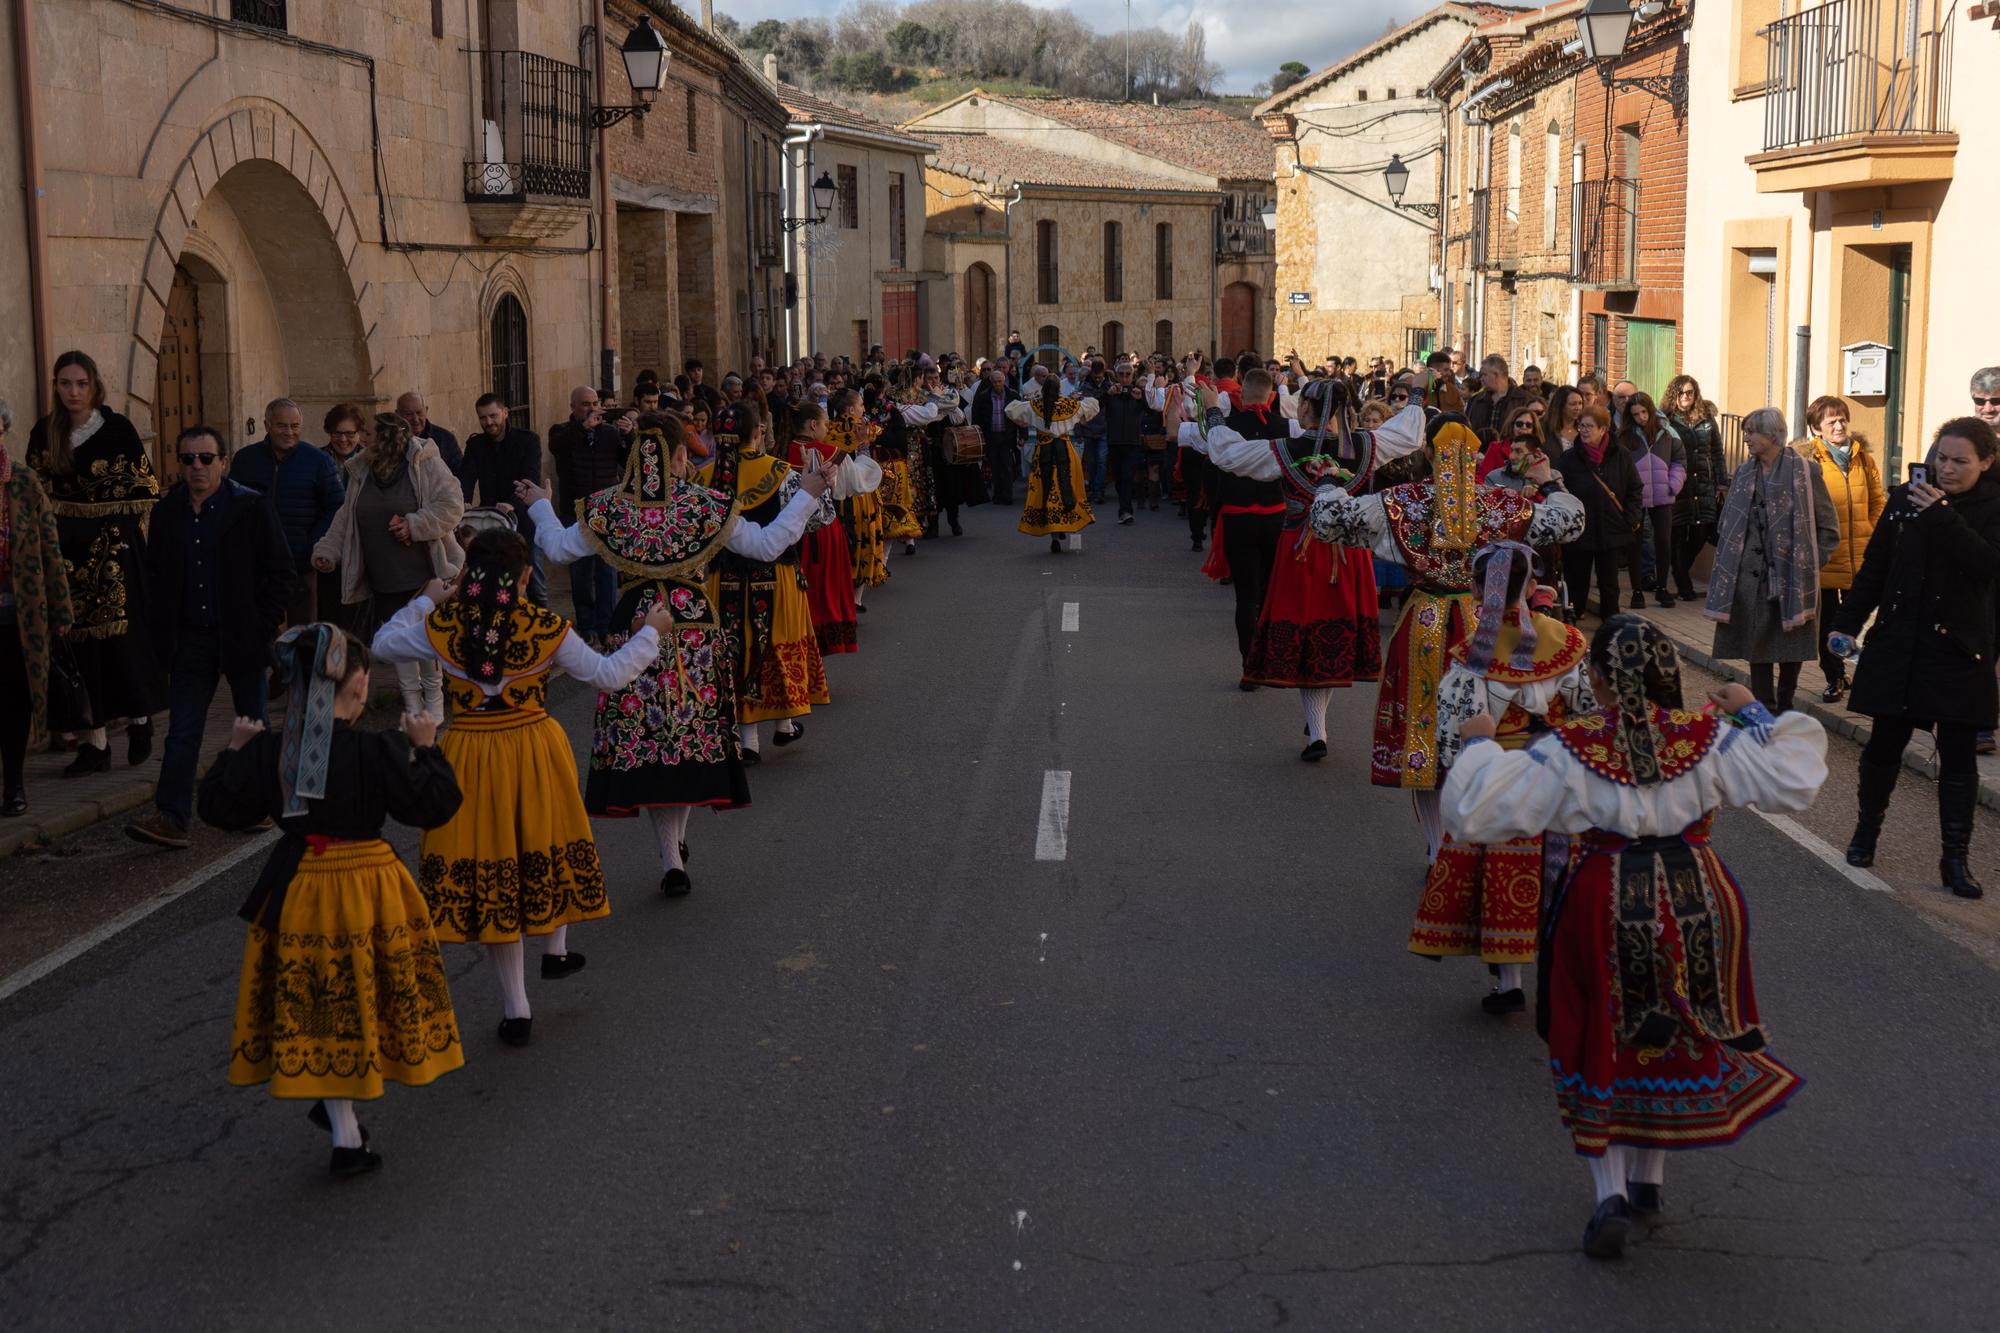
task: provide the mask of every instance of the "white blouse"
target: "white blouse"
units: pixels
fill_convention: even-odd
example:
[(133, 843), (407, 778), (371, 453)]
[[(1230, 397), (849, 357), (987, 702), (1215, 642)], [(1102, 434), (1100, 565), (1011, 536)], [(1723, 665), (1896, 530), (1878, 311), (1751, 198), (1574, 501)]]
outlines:
[[(803, 489), (798, 491), (768, 526), (738, 517), (730, 524), (725, 544), (730, 551), (757, 562), (772, 562), (803, 535), (821, 502)], [(578, 525), (562, 527), (549, 501), (543, 498), (529, 512), (535, 526), (535, 540), (546, 559), (567, 564), (598, 553)]]
[(1006, 417), (1022, 428), (1042, 434), (1065, 438), (1080, 424), (1095, 417), (1100, 407), (1098, 399), (1086, 397), (1078, 399), (1076, 414), (1064, 420), (1055, 422), (1044, 421), (1038, 409), (1040, 398), (1038, 393), (1034, 399), (1020, 398), (1008, 403), (1004, 410)]
[[(1197, 423), (1184, 424), (1178, 443), (1207, 455), (1217, 468), (1258, 481), (1277, 481), (1282, 473), (1265, 440), (1248, 440), (1224, 424), (1204, 434)], [(1374, 454), (1368, 465), (1373, 469), (1414, 452), (1424, 446), (1426, 419), (1421, 407), (1405, 409), (1373, 432)], [(1313, 433), (1294, 420), (1287, 422), (1292, 438), (1303, 438)], [(1330, 434), (1327, 440), (1337, 442), (1337, 436)]]
[[(592, 649), (570, 628), (557, 646), (554, 658), (557, 669), (587, 685), (600, 690), (615, 690), (631, 682), (658, 657), (659, 638), (652, 626), (643, 626), (612, 654), (601, 654)], [(435, 606), (429, 598), (419, 594), (382, 625), (372, 640), (371, 651), (376, 658), (389, 663), (436, 660), (443, 671), (461, 680), (470, 680), (458, 665), (439, 656), (430, 640), (424, 622)], [(475, 682), (489, 698), (499, 694), (507, 682), (518, 677), (509, 676), (495, 682)]]
[(1453, 662), (1443, 677), (1438, 696), (1438, 763), (1448, 773), (1465, 747), (1459, 730), (1465, 720), (1482, 712), (1500, 720), (1510, 706), (1517, 706), (1529, 716), (1547, 718), (1554, 702), (1560, 698), (1569, 717), (1595, 712), (1598, 704), (1588, 680), (1586, 664), (1580, 660), (1571, 670), (1559, 676), (1533, 682), (1505, 682), (1483, 677), (1462, 662)]
[[(1309, 511), (1309, 522), (1315, 538), (1341, 545), (1363, 547), (1386, 563), (1403, 564), (1401, 552), (1395, 541), (1381, 494), (1353, 496), (1336, 486), (1326, 484), (1319, 489)], [(1582, 502), (1566, 491), (1557, 490), (1534, 504), (1524, 542), (1534, 548), (1574, 541), (1583, 535), (1586, 516)]]
[(1716, 808), (1751, 806), (1770, 812), (1806, 810), (1827, 777), (1825, 732), (1817, 721), (1802, 712), (1788, 712), (1777, 717), (1765, 733), (1724, 724), (1722, 735), (1696, 765), (1673, 779), (1650, 786), (1627, 786), (1599, 776), (1573, 757), (1552, 734), (1545, 734), (1524, 750), (1510, 752), (1488, 739), (1468, 743), (1447, 775), (1440, 798), (1446, 831), (1463, 843), (1494, 843), (1548, 831), (1580, 833), (1593, 828), (1629, 837), (1676, 835)]

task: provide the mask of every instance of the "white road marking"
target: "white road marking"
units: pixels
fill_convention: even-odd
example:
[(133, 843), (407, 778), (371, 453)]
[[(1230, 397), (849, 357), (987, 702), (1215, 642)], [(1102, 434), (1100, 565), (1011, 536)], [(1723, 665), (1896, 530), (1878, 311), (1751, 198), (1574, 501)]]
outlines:
[(1036, 846), (1036, 860), (1041, 861), (1061, 861), (1066, 859), (1071, 787), (1071, 772), (1067, 770), (1046, 770), (1044, 776), (1041, 797)]
[(1063, 632), (1073, 633), (1079, 631), (1080, 605), (1075, 602), (1067, 602), (1063, 604), (1061, 616), (1061, 628)]
[(1048, 938), (1047, 931), (1039, 933), (1038, 948), (1038, 963), (1045, 963), (1046, 959), (1046, 942)]
[(0, 1000), (4, 1000), (47, 976), (242, 862), (264, 851), (281, 836), (275, 829), (247, 841), (227, 854), (162, 890), (152, 898), (99, 926), (33, 963), (0, 980)]
[(1874, 892), (1894, 893), (1892, 886), (1867, 870), (1851, 866), (1845, 862), (1844, 854), (1787, 815), (1768, 813), (1751, 807), (1755, 813), (1843, 877), (1862, 889)]

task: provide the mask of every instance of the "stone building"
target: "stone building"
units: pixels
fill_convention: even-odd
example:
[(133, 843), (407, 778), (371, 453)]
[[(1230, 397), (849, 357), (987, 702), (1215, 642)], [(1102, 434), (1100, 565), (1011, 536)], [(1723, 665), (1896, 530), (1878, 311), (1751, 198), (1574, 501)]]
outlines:
[(1249, 349), (1267, 355), (1271, 339), (1275, 269), (1270, 234), (1261, 219), (1273, 192), (1273, 160), (1269, 142), (1256, 125), (1216, 107), (1185, 107), (1074, 98), (996, 95), (978, 88), (908, 123), (919, 134), (950, 131), (983, 133), (1038, 151), (1051, 148), (1073, 157), (1213, 192), (1220, 198), (1211, 223), (1213, 281), (1218, 294), (1208, 345), (1226, 355)]
[(1511, 6), (1446, 2), (1268, 99), (1256, 111), (1276, 147), (1276, 346), (1315, 362), (1329, 354), (1415, 358), (1432, 347), (1438, 325), (1436, 223), (1416, 208), (1398, 208), (1386, 193), (1382, 170), (1391, 156), (1399, 156), (1411, 172), (1407, 197), (1412, 204), (1436, 199), (1442, 155), (1437, 103), (1425, 89), (1479, 24), (1518, 12)]
[[(786, 357), (823, 351), (861, 357), (877, 342), (893, 357), (923, 345), (923, 313), (924, 159), (937, 145), (791, 86), (777, 85), (790, 117), (785, 198), (792, 228), (787, 243), (788, 270), (794, 275), (794, 298), (786, 325)], [(818, 219), (811, 187), (823, 176), (834, 185), (833, 203), (825, 219)], [(776, 56), (765, 57), (766, 77), (777, 83)]]
[(1057, 345), (1080, 357), (1092, 345), (1101, 352), (1180, 353), (1211, 347), (1217, 335), (1220, 270), (1214, 261), (1213, 236), (1219, 194), (1172, 178), (1035, 148), (991, 135), (927, 131), (938, 145), (927, 166), (927, 268), (937, 272), (925, 344), (975, 357), (996, 355), (1011, 330), (1019, 330), (1029, 345)]

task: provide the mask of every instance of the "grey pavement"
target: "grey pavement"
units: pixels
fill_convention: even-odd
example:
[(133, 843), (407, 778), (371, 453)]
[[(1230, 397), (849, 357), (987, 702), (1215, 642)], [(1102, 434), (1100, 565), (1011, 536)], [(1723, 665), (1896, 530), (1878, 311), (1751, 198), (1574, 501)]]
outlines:
[[(0, 1005), (0, 1116), (12, 1150), (0, 1167), (0, 1303), (10, 1327), (667, 1327), (685, 1329), (1683, 1328), (1985, 1328), (1999, 1231), (1993, 900), (1934, 911), (1921, 830), (1879, 894), (1841, 878), (1755, 813), (1725, 814), (1717, 834), (1754, 911), (1758, 993), (1776, 1050), (1808, 1080), (1790, 1108), (1731, 1149), (1679, 1155), (1668, 1165), (1668, 1218), (1617, 1264), (1593, 1264), (1576, 1249), (1592, 1196), (1560, 1125), (1533, 1025), (1479, 1014), (1484, 971), (1464, 959), (1429, 965), (1403, 951), (1424, 862), (1407, 799), (1366, 784), (1371, 688), (1336, 697), (1328, 762), (1302, 766), (1295, 696), (1237, 692), (1228, 592), (1207, 585), (1170, 510), (1092, 529), (1084, 555), (1053, 557), (997, 511), (977, 509), (963, 539), (926, 542), (870, 600), (860, 655), (829, 663), (835, 703), (753, 773), (754, 809), (693, 819), (693, 897), (662, 901), (649, 833), (631, 821), (599, 824), (615, 915), (571, 933), (590, 967), (563, 983), (529, 982), (538, 1022), (530, 1049), (499, 1047), (497, 991), (477, 950), (447, 947), (468, 1065), (428, 1089), (396, 1089), (363, 1111), (388, 1164), (377, 1176), (335, 1183), (300, 1107), (222, 1082), (242, 930), (233, 913), (255, 871), (241, 865)], [(1066, 860), (1036, 860), (1044, 774), (1071, 773)], [(584, 746), (588, 703), (572, 688), (557, 710)], [(1982, 823), (1983, 871), (2000, 840)]]

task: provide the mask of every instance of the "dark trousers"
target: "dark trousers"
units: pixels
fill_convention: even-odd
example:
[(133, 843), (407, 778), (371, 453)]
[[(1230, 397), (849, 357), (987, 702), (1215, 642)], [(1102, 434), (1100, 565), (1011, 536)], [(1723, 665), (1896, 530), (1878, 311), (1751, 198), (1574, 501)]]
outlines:
[(1776, 663), (1763, 663), (1751, 662), (1749, 666), (1750, 688), (1755, 698), (1775, 714), (1792, 710), (1803, 663), (1796, 662)]
[(996, 432), (981, 428), (985, 443), (986, 459), (991, 475), (992, 497), (995, 504), (1012, 505), (1014, 481), (1019, 469), (1020, 461), (1011, 431)]
[(318, 586), (320, 577), (311, 566), (309, 553), (303, 560), (295, 556), (295, 568), (304, 572), (295, 573), (287, 590), (285, 624), (292, 626), (310, 624), (318, 620)]
[(1823, 588), (1819, 589), (1819, 612), (1816, 630), (1819, 641), (1819, 663), (1828, 682), (1845, 677), (1849, 674), (1846, 660), (1830, 651), (1825, 644), (1843, 605), (1846, 590)]
[(1619, 600), (1618, 568), (1627, 560), (1627, 548), (1587, 551), (1574, 546), (1564, 547), (1563, 566), (1573, 612), (1580, 616), (1587, 610), (1592, 576), (1596, 576), (1599, 592), (1599, 614), (1606, 619), (1620, 611)]
[(17, 622), (10, 616), (0, 620), (0, 777), (7, 792), (23, 787), (25, 754), (32, 723), (29, 681)]
[(600, 556), (589, 556), (571, 563), (569, 567), (574, 610), (574, 624), (578, 633), (587, 638), (604, 636), (610, 632), (612, 612), (617, 600), (616, 572)]
[[(1941, 777), (1976, 777), (1978, 771), (1975, 744), (1977, 729), (1969, 724), (1939, 723), (1933, 727)], [(1899, 767), (1903, 752), (1920, 724), (1904, 718), (1878, 718), (1872, 720), (1870, 738), (1864, 747), (1863, 763)]]
[(1657, 591), (1666, 590), (1670, 571), (1673, 566), (1673, 505), (1651, 506), (1645, 510), (1647, 527), (1651, 540), (1652, 554), (1650, 560), (1644, 562), (1648, 588)]
[(1143, 447), (1138, 440), (1122, 441), (1114, 440), (1109, 443), (1109, 462), (1115, 484), (1118, 504), (1118, 512), (1121, 517), (1134, 512), (1133, 497), (1139, 456), (1143, 453)]
[(207, 714), (220, 680), (227, 675), (236, 716), (266, 719), (266, 672), (260, 667), (225, 673), (222, 667), (219, 636), (216, 631), (184, 627), (176, 641), (169, 671), (169, 725), (156, 797), (157, 809), (186, 826), (191, 823), (195, 780)]
[(1703, 537), (1700, 529), (1680, 524), (1672, 529), (1672, 543), (1673, 555), (1671, 563), (1676, 595), (1689, 599), (1694, 598), (1693, 571), (1694, 563), (1708, 543)]
[(1209, 465), (1205, 455), (1182, 446), (1179, 450), (1179, 469), (1182, 478), (1191, 538), (1198, 542), (1205, 538), (1208, 528), (1209, 513), (1204, 501), (1204, 491)]
[(1235, 621), (1240, 653), (1246, 660), (1275, 564), (1282, 530), (1282, 515), (1230, 513), (1222, 521), (1223, 542), (1235, 599)]

